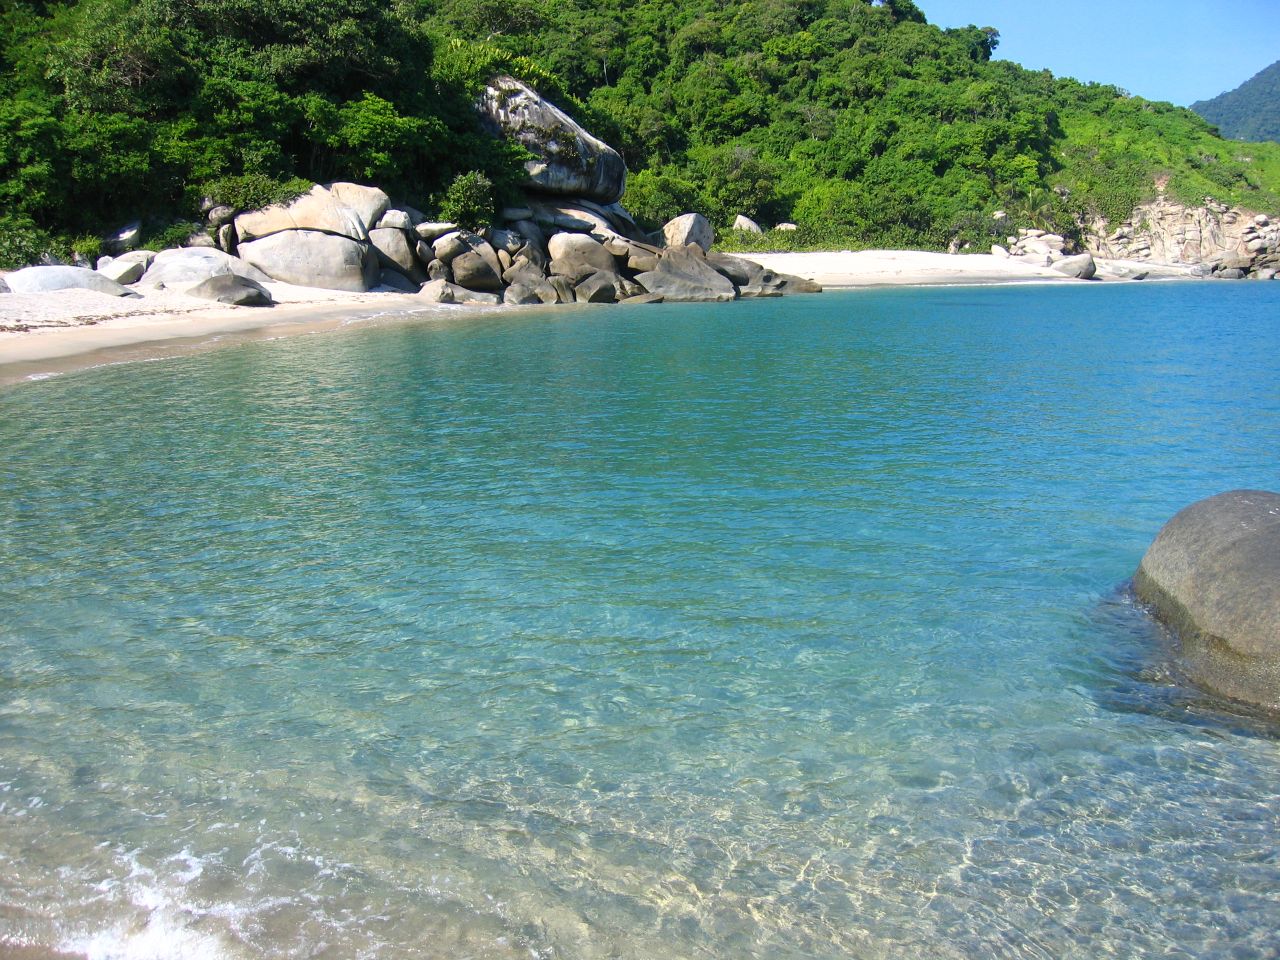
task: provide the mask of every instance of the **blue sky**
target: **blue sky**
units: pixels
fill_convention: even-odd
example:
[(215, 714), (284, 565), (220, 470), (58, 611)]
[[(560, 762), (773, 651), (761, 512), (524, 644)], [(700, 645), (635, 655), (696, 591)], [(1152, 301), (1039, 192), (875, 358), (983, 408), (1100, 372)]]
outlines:
[(1182, 106), (1233, 89), (1280, 58), (1280, 0), (1074, 0), (1060, 4), (1025, 0), (915, 0), (930, 22), (945, 27), (973, 24), (998, 28), (1002, 38), (996, 55), (1034, 69), (1047, 68), (1061, 76), (1113, 84), (1152, 100), (1168, 100)]

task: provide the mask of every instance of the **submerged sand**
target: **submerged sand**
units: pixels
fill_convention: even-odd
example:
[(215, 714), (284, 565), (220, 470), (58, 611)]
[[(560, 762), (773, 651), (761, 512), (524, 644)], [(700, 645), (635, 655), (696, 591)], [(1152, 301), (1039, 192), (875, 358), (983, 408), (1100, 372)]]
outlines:
[[(405, 293), (352, 293), (268, 283), (278, 306), (269, 308), (229, 306), (187, 296), (172, 290), (141, 290), (142, 298), (117, 298), (85, 290), (68, 290), (37, 294), (0, 294), (0, 385), (102, 362), (118, 362), (191, 349), (233, 334), (236, 338), (278, 336), (314, 331), (383, 315), (455, 315), (485, 308), (442, 306)], [(748, 257), (773, 270), (813, 279), (829, 288), (954, 284), (1043, 283), (1081, 283), (1051, 269), (993, 255), (956, 255), (911, 251), (834, 252), (753, 254)], [(1186, 268), (1100, 261), (1101, 276), (1117, 276), (1140, 269), (1156, 277), (1190, 276)]]

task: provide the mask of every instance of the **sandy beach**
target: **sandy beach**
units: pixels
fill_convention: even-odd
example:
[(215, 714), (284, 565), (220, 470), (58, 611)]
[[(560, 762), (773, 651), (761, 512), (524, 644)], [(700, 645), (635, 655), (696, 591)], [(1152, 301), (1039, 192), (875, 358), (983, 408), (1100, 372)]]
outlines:
[[(918, 251), (868, 250), (858, 251), (750, 254), (745, 256), (774, 271), (805, 277), (831, 288), (938, 285), (976, 285), (1018, 283), (1082, 283), (1048, 267), (1034, 265), (1016, 258), (1000, 257), (990, 254), (952, 254)], [(1097, 261), (1100, 280), (1119, 279), (1142, 271), (1154, 278), (1190, 278), (1189, 268), (1130, 261)]]
[[(85, 290), (68, 290), (38, 294), (0, 294), (0, 385), (103, 362), (118, 362), (192, 349), (224, 337), (271, 337), (311, 332), (386, 314), (436, 314), (444, 316), (490, 308), (439, 305), (402, 293), (352, 293), (268, 283), (277, 305), (271, 308), (230, 306), (186, 296), (178, 291), (141, 289), (142, 298), (117, 298)], [(844, 251), (747, 255), (769, 269), (812, 279), (828, 288), (1026, 283), (1079, 283), (1049, 268), (989, 255), (958, 255), (913, 251)], [(1186, 268), (1099, 261), (1100, 277), (1115, 277), (1141, 269), (1160, 277), (1187, 277)]]
[(469, 313), (487, 308), (432, 304), (410, 294), (377, 292), (351, 293), (267, 282), (276, 304), (272, 307), (238, 307), (190, 297), (171, 290), (141, 290), (142, 298), (118, 298), (86, 290), (67, 290), (38, 294), (0, 294), (0, 385), (98, 364), (148, 358), (195, 349), (226, 337), (265, 338), (314, 332), (384, 315)]

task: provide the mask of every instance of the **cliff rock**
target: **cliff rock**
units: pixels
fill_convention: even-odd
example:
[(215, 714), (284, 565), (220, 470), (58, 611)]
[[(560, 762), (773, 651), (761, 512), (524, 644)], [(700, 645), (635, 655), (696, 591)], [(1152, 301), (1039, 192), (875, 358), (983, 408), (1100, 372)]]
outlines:
[(1280, 266), (1280, 225), (1264, 214), (1232, 208), (1209, 200), (1201, 207), (1190, 207), (1162, 196), (1135, 208), (1129, 219), (1112, 228), (1105, 220), (1096, 220), (1085, 226), (1085, 246), (1095, 257), (1169, 264), (1204, 265), (1205, 276), (1240, 270), (1244, 276), (1256, 276)]
[(621, 199), (625, 189), (626, 169), (621, 156), (611, 147), (595, 137), (565, 113), (524, 84), (509, 76), (498, 76), (492, 80), (481, 94), (478, 105), (484, 125), (495, 135), (514, 140), (535, 156), (526, 165), (529, 189), (542, 193), (586, 199), (610, 205)]

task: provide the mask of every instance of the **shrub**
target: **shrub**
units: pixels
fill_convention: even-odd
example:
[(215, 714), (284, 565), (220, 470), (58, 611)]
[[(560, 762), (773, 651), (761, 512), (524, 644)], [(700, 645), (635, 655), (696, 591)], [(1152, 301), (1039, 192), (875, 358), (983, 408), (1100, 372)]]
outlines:
[(245, 174), (237, 176), (228, 176), (204, 183), (198, 188), (198, 192), (218, 205), (224, 205), (239, 210), (254, 210), (274, 204), (288, 203), (308, 192), (313, 186), (310, 181), (297, 177), (279, 180), (260, 174)]
[(492, 222), (495, 213), (494, 185), (492, 180), (483, 173), (474, 170), (457, 176), (448, 187), (440, 204), (440, 214), (444, 220), (475, 230)]
[(192, 235), (201, 232), (202, 228), (200, 224), (188, 221), (177, 221), (161, 227), (152, 227), (145, 230), (141, 240), (141, 249), (161, 250), (181, 247), (185, 246)]
[(0, 216), (0, 269), (14, 269), (38, 263), (44, 255), (52, 252), (55, 245), (50, 235), (39, 228), (30, 219)]

